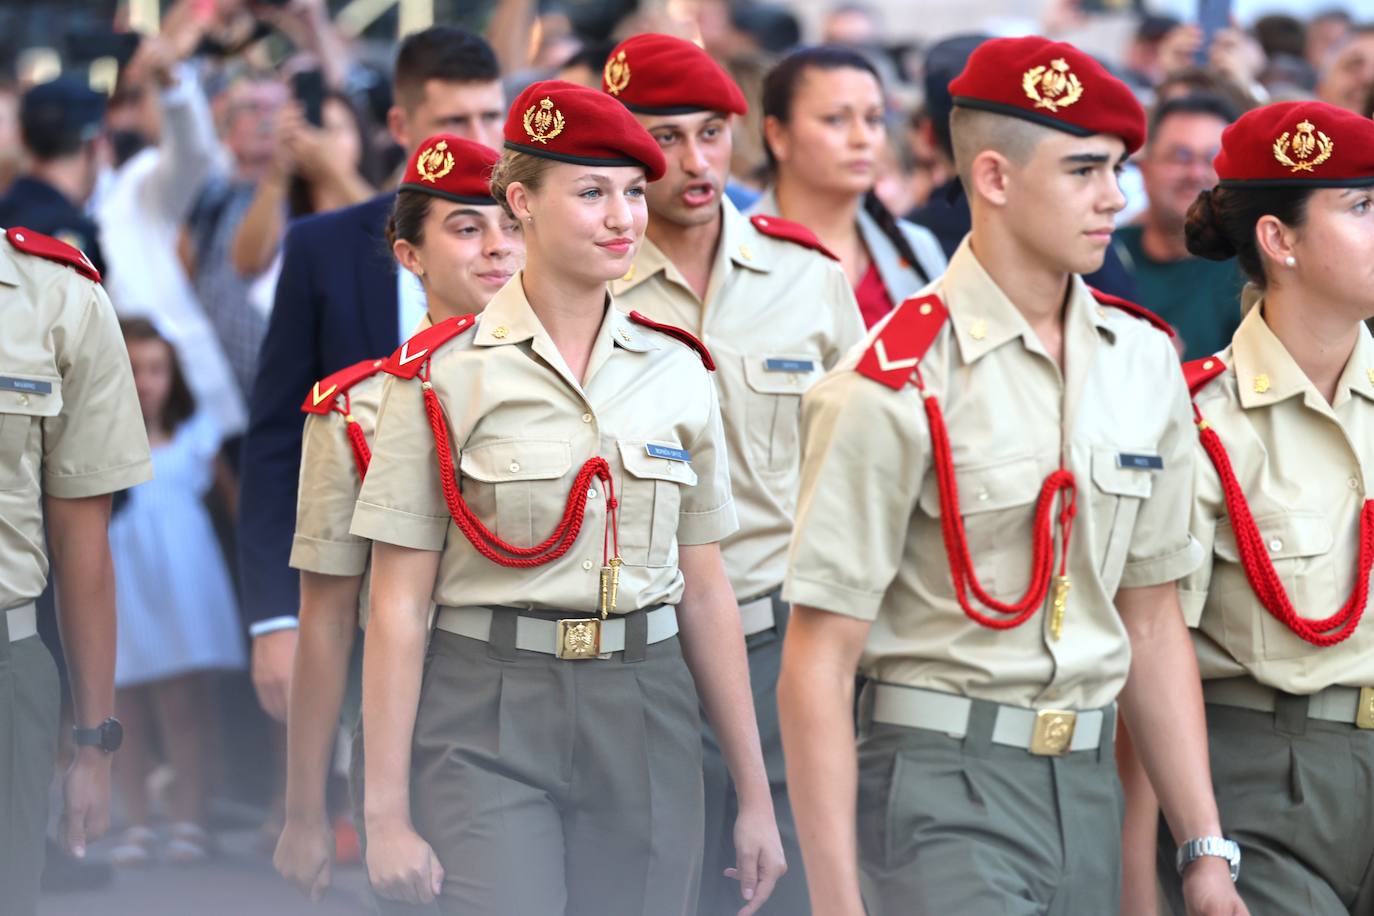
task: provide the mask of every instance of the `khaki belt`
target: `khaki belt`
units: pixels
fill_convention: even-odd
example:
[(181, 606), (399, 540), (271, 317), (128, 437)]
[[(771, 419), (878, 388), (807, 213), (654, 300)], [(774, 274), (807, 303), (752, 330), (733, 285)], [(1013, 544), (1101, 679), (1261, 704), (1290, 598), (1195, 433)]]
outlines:
[[(1099, 749), (1103, 735), (1104, 712), (1099, 709), (1080, 711), (1053, 709), (1038, 710), (994, 704), (998, 707), (991, 739), (993, 743), (1023, 749), (1039, 756), (1060, 756), (1072, 752)], [(940, 732), (961, 740), (966, 735), (973, 702), (970, 698), (939, 692), (888, 684), (873, 684), (872, 721)]]
[(739, 606), (744, 635), (748, 637), (773, 628), (776, 625), (773, 600), (776, 590), (758, 598), (740, 604)]
[(30, 601), (29, 603), (6, 611), (9, 641), (16, 642), (37, 635), (37, 618), (36, 603)]
[[(1374, 729), (1374, 687), (1358, 687), (1332, 686), (1306, 697), (1308, 718), (1354, 725), (1362, 729)], [(1249, 677), (1231, 678), (1205, 681), (1203, 685), (1204, 700), (1208, 703), (1271, 713), (1276, 710), (1279, 698), (1287, 694), (1274, 688), (1263, 685)]]
[[(517, 649), (538, 652), (570, 660), (597, 658), (625, 649), (625, 621), (614, 615), (603, 621), (593, 617), (584, 617), (556, 620), (521, 615), (517, 617), (515, 645)], [(494, 611), (489, 607), (439, 607), (435, 625), (440, 630), (489, 643), (493, 613), (519, 613), (514, 611)], [(678, 634), (679, 630), (674, 606), (663, 605), (646, 612), (647, 644), (651, 645), (668, 639)]]

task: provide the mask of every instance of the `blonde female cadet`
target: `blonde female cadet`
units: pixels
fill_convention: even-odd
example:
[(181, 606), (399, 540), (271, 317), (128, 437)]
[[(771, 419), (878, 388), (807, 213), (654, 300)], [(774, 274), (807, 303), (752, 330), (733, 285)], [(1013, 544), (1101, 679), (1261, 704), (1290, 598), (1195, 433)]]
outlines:
[[(741, 624), (716, 544), (737, 527), (709, 353), (689, 333), (615, 310), (606, 283), (627, 273), (648, 221), (643, 188), (666, 168), (657, 144), (615, 98), (565, 82), (534, 83), (516, 100), (505, 127), (506, 150), (492, 180), (493, 193), (524, 226), (528, 264), (489, 304), (481, 318), (445, 321), (407, 341), (389, 362), (374, 451), (353, 522), (352, 533), (373, 540), (372, 615), (366, 638), (363, 689), (369, 873), (379, 894), (462, 914), (664, 916), (693, 912), (699, 882), (703, 813), (698, 691), (738, 788), (737, 865), (749, 913), (763, 903), (784, 866), (752, 709)], [(426, 654), (426, 617), (431, 598), (439, 609)]]
[[(292, 565), (301, 571), (300, 633), (295, 662), (295, 682), (310, 688), (292, 692), (288, 728), (287, 820), (273, 860), (280, 872), (316, 900), (330, 884), (332, 838), (327, 814), (325, 785), (357, 626), (365, 622), (368, 543), (348, 533), (357, 494), (367, 467), (383, 379), (380, 359), (361, 362), (317, 382), (301, 408), (307, 413)], [(413, 155), (395, 201), (387, 232), (397, 261), (420, 280), (428, 311), (422, 326), (480, 310), (523, 263), (523, 241), (518, 225), (490, 196), (489, 177), (499, 155), (486, 147), (459, 137), (441, 134), (425, 140)]]
[[(1212, 777), (1223, 822), (1245, 855), (1237, 889), (1253, 913), (1345, 914), (1374, 912), (1374, 841), (1367, 818), (1374, 750), (1374, 631), (1361, 620), (1368, 601), (1374, 543), (1374, 341), (1363, 322), (1374, 316), (1374, 122), (1325, 103), (1277, 103), (1249, 112), (1225, 131), (1215, 164), (1220, 185), (1200, 195), (1188, 214), (1187, 243), (1192, 254), (1217, 260), (1234, 257), (1263, 295), (1250, 308), (1226, 351), (1186, 365), (1204, 454), (1199, 461), (1191, 530), (1207, 549), (1208, 562), (1181, 583), (1184, 613), (1193, 629), (1206, 706)], [(1158, 871), (1167, 895), (1177, 904), (1177, 875), (1198, 855), (1230, 854), (1231, 850), (1171, 846), (1159, 843)], [(1133, 807), (1131, 818), (1154, 816)]]

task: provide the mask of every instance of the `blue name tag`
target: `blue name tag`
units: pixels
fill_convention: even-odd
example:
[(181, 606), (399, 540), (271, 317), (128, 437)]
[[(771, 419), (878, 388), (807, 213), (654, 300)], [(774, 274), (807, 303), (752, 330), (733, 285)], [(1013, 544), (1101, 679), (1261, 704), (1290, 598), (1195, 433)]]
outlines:
[(651, 444), (646, 444), (646, 453), (651, 457), (683, 462), (690, 463), (691, 457), (688, 451), (667, 446)]
[(26, 393), (46, 395), (52, 393), (52, 382), (0, 376), (0, 389)]
[(1122, 468), (1145, 470), (1162, 470), (1164, 465), (1161, 457), (1156, 455), (1121, 453), (1117, 456), (1118, 466)]
[(774, 359), (765, 359), (765, 370), (771, 372), (787, 372), (792, 373), (811, 372), (815, 367), (814, 361), (810, 360), (788, 359)]

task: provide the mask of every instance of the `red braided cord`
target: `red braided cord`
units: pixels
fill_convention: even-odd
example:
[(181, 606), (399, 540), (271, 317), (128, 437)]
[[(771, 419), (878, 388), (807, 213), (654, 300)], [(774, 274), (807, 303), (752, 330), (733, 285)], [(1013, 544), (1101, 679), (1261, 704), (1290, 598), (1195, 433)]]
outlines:
[[(1045, 603), (1052, 577), (1054, 548), (1051, 513), (1060, 491), (1065, 491), (1065, 503), (1059, 518), (1062, 542), (1060, 574), (1065, 574), (1073, 518), (1076, 513), (1076, 482), (1071, 472), (1060, 467), (1046, 479), (1038, 497), (1033, 524), (1034, 533), (1031, 580), (1022, 598), (1014, 604), (999, 601), (988, 595), (979, 582), (975, 573), (959, 503), (956, 479), (947, 428), (937, 398), (927, 394), (924, 399), (931, 435), (934, 465), (939, 489), (942, 533), (957, 599), (966, 615), (983, 626), (995, 629), (1008, 629), (1021, 625)], [(1010, 616), (999, 618), (986, 614), (971, 605), (966, 594), (969, 588), (981, 603), (995, 612)]]
[(550, 563), (566, 554), (578, 537), (583, 523), (590, 484), (594, 476), (601, 479), (608, 495), (608, 528), (619, 528), (610, 522), (616, 506), (609, 464), (600, 456), (589, 459), (579, 471), (570, 493), (563, 517), (552, 534), (537, 546), (521, 547), (508, 543), (485, 526), (472, 512), (461, 495), (449, 443), (449, 436), (441, 405), (432, 387), (426, 382), (423, 388), (426, 410), (435, 440), (441, 483), (446, 504), (456, 525), (479, 552), (490, 561), (507, 567), (532, 568)]
[(358, 470), (360, 480), (365, 478), (371, 457), (371, 453), (360, 425), (353, 419), (348, 419), (346, 425), (346, 431), (352, 447), (354, 459)]
[(1267, 611), (1300, 638), (1319, 647), (1336, 645), (1352, 635), (1361, 619), (1368, 601), (1371, 569), (1374, 565), (1374, 500), (1366, 500), (1360, 518), (1360, 549), (1357, 575), (1351, 596), (1339, 611), (1324, 619), (1306, 619), (1298, 615), (1270, 558), (1223, 444), (1214, 429), (1202, 419), (1195, 405), (1201, 443), (1218, 472), (1244, 572), (1256, 595)]

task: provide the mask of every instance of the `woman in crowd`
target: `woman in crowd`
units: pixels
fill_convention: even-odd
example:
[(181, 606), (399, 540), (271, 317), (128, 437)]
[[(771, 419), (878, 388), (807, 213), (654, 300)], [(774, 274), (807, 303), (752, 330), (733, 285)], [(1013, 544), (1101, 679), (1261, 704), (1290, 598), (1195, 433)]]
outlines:
[[(551, 80), (531, 85), (513, 104), (505, 129), (506, 149), (492, 179), (492, 195), (524, 226), (527, 266), (493, 298), (480, 318), (445, 321), (407, 341), (389, 361), (375, 444), (351, 530), (375, 542), (363, 681), (368, 868), (379, 894), (451, 913), (682, 916), (695, 911), (703, 827), (698, 695), (717, 732), (741, 798), (735, 837), (747, 913), (762, 905), (784, 865), (750, 700), (741, 623), (720, 559), (718, 541), (736, 527), (721, 424), (705, 349), (685, 332), (619, 313), (606, 286), (630, 266), (647, 224), (644, 186), (666, 168), (658, 146), (616, 98), (567, 83)], [(438, 605), (433, 634), (427, 624), (431, 602)]]
[[(301, 476), (291, 565), (301, 571), (301, 607), (293, 683), (309, 687), (291, 692), (288, 722), (288, 766), (285, 827), (273, 858), (280, 873), (317, 901), (330, 882), (333, 842), (325, 792), (337, 726), (346, 693), (357, 695), (347, 676), (357, 628), (365, 624), (369, 543), (348, 533), (355, 502), (368, 465), (383, 377), (381, 359), (364, 361), (320, 381), (306, 397)], [(398, 264), (419, 279), (428, 312), (417, 331), (449, 319), (480, 312), (523, 263), (523, 241), (518, 223), (492, 200), (488, 181), (498, 155), (482, 145), (451, 135), (436, 135), (423, 142), (412, 157), (397, 195), (386, 232)], [(362, 750), (354, 741), (354, 773)], [(354, 776), (354, 797), (360, 798), (361, 786)]]
[(776, 215), (801, 223), (815, 232), (845, 268), (866, 323), (871, 326), (894, 307), (943, 272), (946, 260), (936, 238), (927, 230), (893, 216), (873, 192), (888, 139), (883, 89), (876, 68), (860, 54), (848, 49), (823, 46), (798, 50), (781, 61), (764, 79), (763, 106), (766, 151), (773, 178), (772, 190), (749, 212)]
[[(1201, 445), (1191, 531), (1208, 551), (1204, 566), (1180, 584), (1184, 610), (1194, 634), (1206, 702), (1212, 773), (1223, 825), (1245, 855), (1237, 886), (1252, 913), (1366, 913), (1374, 903), (1374, 850), (1364, 806), (1374, 759), (1374, 630), (1360, 622), (1368, 602), (1374, 539), (1374, 344), (1363, 322), (1374, 315), (1374, 122), (1322, 102), (1287, 102), (1252, 110), (1227, 129), (1215, 164), (1219, 185), (1200, 194), (1187, 215), (1187, 244), (1192, 254), (1216, 260), (1237, 258), (1257, 294), (1227, 350), (1185, 366), (1194, 398)], [(1126, 763), (1128, 862), (1142, 863), (1139, 828), (1156, 818), (1140, 770)], [(1233, 848), (1175, 850), (1160, 831), (1158, 875), (1177, 912), (1181, 912), (1178, 875), (1195, 855), (1233, 855)], [(1131, 915), (1149, 910), (1148, 892), (1138, 892), (1123, 907)], [(1154, 875), (1135, 874), (1127, 885), (1151, 888)]]

